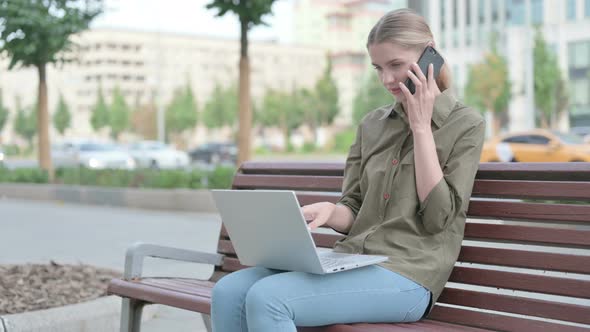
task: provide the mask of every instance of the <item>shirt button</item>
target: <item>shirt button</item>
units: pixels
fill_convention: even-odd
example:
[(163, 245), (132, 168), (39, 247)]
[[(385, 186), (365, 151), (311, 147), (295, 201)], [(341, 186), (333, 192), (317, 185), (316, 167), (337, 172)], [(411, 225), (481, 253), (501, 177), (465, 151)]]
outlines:
[(392, 161), (392, 165), (394, 165), (394, 166), (398, 164), (398, 160), (397, 159), (393, 159)]
[(388, 193), (385, 193), (383, 196), (384, 199), (387, 200), (391, 197), (390, 196)]

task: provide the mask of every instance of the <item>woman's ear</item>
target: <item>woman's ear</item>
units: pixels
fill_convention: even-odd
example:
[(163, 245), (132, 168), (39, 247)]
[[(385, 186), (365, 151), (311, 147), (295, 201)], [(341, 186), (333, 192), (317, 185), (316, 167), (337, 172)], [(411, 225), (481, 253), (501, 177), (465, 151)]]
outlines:
[(436, 48), (435, 42), (433, 41), (429, 41), (427, 45), (428, 46), (435, 48)]

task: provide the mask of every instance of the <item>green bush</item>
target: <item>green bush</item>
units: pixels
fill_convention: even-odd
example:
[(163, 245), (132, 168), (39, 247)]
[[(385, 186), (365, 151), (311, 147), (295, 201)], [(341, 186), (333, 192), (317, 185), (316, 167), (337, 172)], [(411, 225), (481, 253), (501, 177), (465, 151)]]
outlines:
[(16, 156), (20, 154), (20, 149), (18, 145), (14, 144), (10, 144), (8, 145), (3, 145), (2, 148), (6, 156)]
[(310, 142), (306, 142), (302, 147), (302, 150), (300, 150), (304, 153), (311, 153), (316, 151), (316, 149), (317, 149), (315, 144)]
[[(93, 186), (114, 187), (155, 188), (167, 189), (180, 188), (200, 189), (205, 188), (230, 188), (235, 172), (235, 167), (220, 166), (211, 171), (195, 169), (190, 171), (180, 170), (152, 170), (148, 169), (134, 170), (95, 170), (87, 168), (61, 168), (56, 170), (56, 184)], [(12, 169), (0, 168), (0, 182), (39, 183), (48, 183), (48, 174), (38, 169)]]
[(228, 189), (231, 187), (234, 175), (237, 170), (233, 167), (221, 166), (216, 168), (211, 172), (209, 173), (208, 182), (208, 188), (213, 189)]
[(2, 167), (0, 170), (0, 182), (5, 182), (28, 183), (48, 183), (49, 176), (47, 172), (37, 168), (28, 168), (10, 169)]
[(338, 133), (334, 136), (334, 140), (332, 145), (335, 152), (344, 153), (348, 153), (350, 146), (354, 143), (356, 135), (356, 131), (352, 128)]

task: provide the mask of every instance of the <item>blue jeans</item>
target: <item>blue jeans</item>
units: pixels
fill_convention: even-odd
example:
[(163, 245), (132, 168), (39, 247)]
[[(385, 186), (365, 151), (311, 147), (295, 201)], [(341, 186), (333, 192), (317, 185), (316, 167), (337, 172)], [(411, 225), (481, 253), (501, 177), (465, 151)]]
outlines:
[(339, 323), (378, 322), (411, 322), (419, 320), (423, 315), (430, 301), (430, 292), (422, 286), (392, 271), (375, 265), (326, 275), (318, 275), (300, 272), (287, 272), (257, 267), (245, 269), (229, 274), (218, 281), (213, 289), (211, 313), (213, 332), (235, 332), (239, 331), (266, 332), (296, 331), (296, 326), (319, 326)]

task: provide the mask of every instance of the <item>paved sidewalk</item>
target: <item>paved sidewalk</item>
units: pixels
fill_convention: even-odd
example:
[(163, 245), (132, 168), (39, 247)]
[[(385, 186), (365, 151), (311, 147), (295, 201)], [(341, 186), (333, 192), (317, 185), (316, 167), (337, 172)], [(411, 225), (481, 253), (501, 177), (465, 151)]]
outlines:
[[(53, 260), (62, 263), (76, 263), (80, 262), (119, 270), (123, 270), (125, 250), (128, 246), (137, 241), (173, 246), (183, 248), (215, 252), (220, 224), (219, 218), (216, 214), (179, 213), (45, 202), (7, 199), (0, 199), (0, 264), (11, 264), (29, 262), (46, 262)], [(143, 325), (143, 332), (184, 331), (198, 332), (205, 331), (201, 316), (192, 312), (159, 306), (156, 317)], [(148, 259), (145, 265), (146, 275), (169, 275), (204, 278), (209, 276), (212, 271), (211, 267), (185, 263)]]

